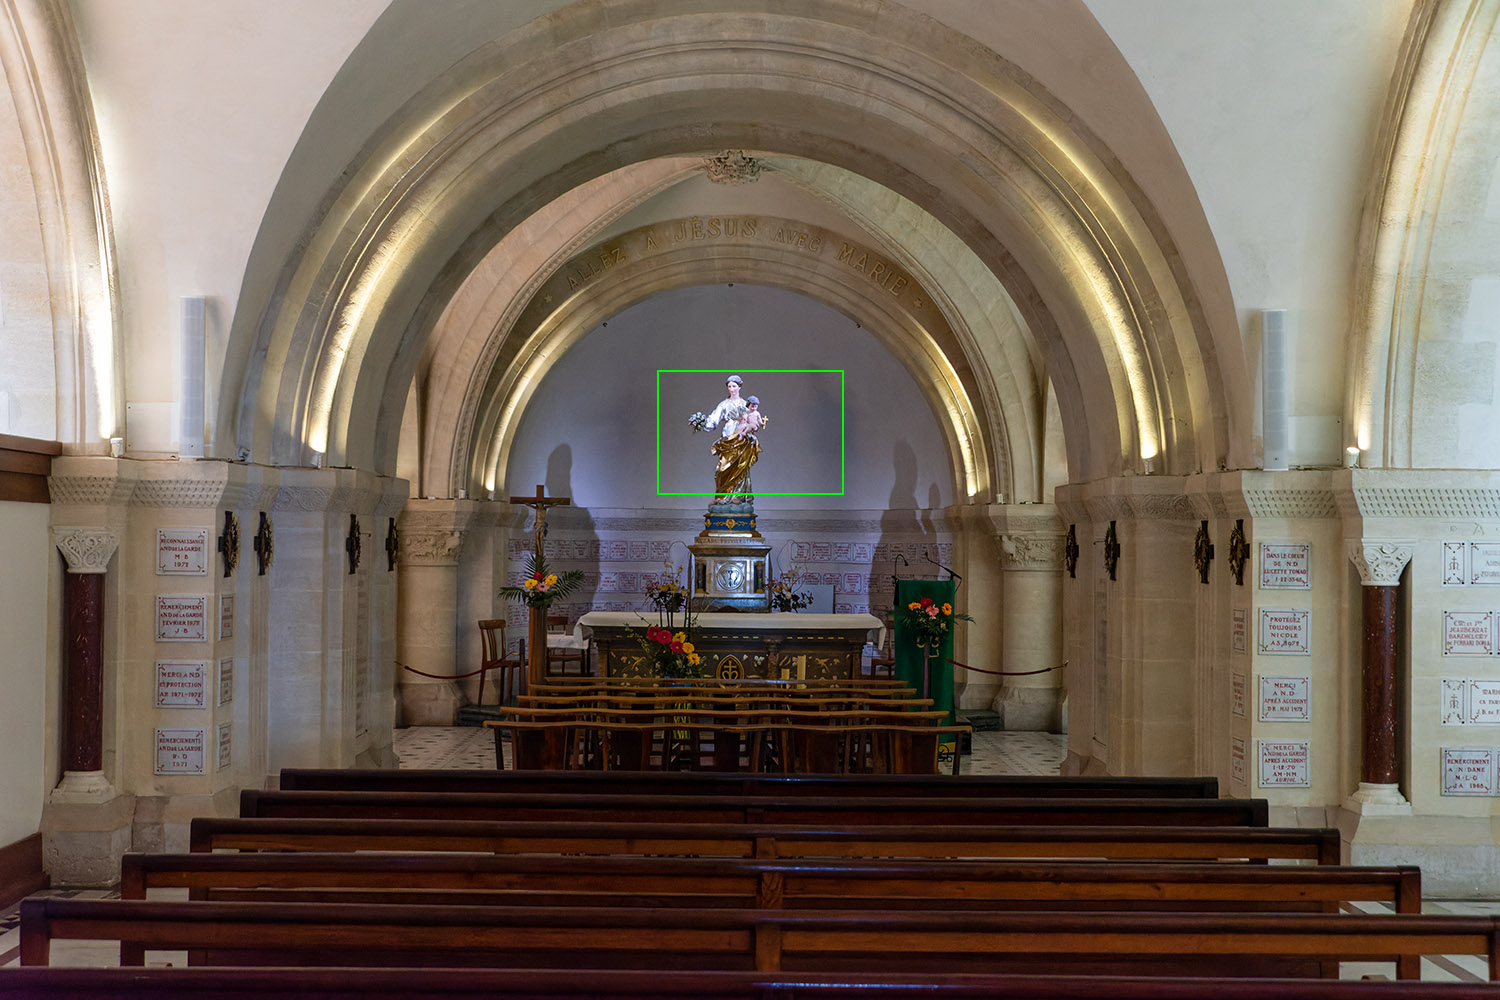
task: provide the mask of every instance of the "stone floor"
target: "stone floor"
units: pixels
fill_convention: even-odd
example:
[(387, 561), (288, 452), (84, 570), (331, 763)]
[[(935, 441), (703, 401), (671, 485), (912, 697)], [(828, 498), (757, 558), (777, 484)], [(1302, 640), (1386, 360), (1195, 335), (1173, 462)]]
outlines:
[[(962, 759), (962, 774), (1056, 774), (1066, 751), (1066, 736), (1042, 733), (976, 732), (973, 737), (973, 752)], [(490, 729), (458, 728), (413, 728), (397, 731), (394, 748), (404, 768), (489, 768), (494, 766), (494, 740)], [(1487, 969), (1476, 956), (1439, 956), (1422, 961), (1423, 980), (1484, 981)], [(106, 944), (68, 943), (54, 947), (54, 965), (110, 966), (118, 962), (118, 948)], [(1500, 900), (1426, 900), (1423, 907), (1426, 912), (1477, 915), (1500, 914)], [(17, 908), (0, 913), (0, 965), (18, 965), (19, 938)], [(1366, 976), (1391, 977), (1391, 966), (1372, 963), (1345, 963), (1341, 971), (1344, 979)], [(107, 890), (53, 890), (51, 894), (87, 898), (109, 898), (117, 894)], [(151, 964), (185, 964), (185, 953), (147, 953)], [(1369, 907), (1375, 913), (1383, 908)]]

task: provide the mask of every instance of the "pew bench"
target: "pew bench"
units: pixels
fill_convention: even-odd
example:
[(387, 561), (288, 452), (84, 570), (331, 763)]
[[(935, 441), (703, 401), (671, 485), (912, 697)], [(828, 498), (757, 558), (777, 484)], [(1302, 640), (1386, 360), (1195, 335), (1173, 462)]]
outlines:
[(602, 906), (667, 906), (773, 908), (1230, 910), (1332, 912), (1352, 903), (1382, 904), (1399, 913), (1420, 913), (1420, 872), (1413, 866), (1255, 866), (1212, 864), (1091, 863), (954, 861), (490, 856), (485, 855), (309, 853), (268, 852), (232, 854), (126, 854), (122, 860), (121, 897), (147, 900), (153, 890), (187, 889), (192, 900), (261, 901)]
[(283, 768), (278, 778), (281, 790), (457, 791), (488, 791), (579, 792), (619, 794), (757, 794), (831, 796), (915, 795), (952, 797), (1089, 796), (1135, 798), (1218, 798), (1219, 788), (1217, 777), (1151, 777), (984, 775), (944, 776), (869, 774), (815, 775), (737, 774), (706, 772), (615, 772), (608, 775), (587, 771), (397, 769)]
[(1393, 962), (1398, 979), (1416, 978), (1424, 955), (1479, 955), (1493, 981), (1499, 972), (1500, 918), (1490, 916), (1080, 912), (962, 912), (377, 905), (337, 903), (166, 902), (33, 897), (21, 903), (21, 965), (46, 965), (53, 940), (117, 940), (129, 951), (189, 951), (194, 965), (322, 965), (694, 969), (814, 972), (1046, 972), (1065, 962), (1068, 971), (1161, 976), (1208, 975), (1318, 977), (1334, 962)]
[(790, 857), (1014, 858), (1186, 861), (1303, 861), (1326, 865), (1340, 862), (1340, 833), (1333, 828), (1062, 826), (839, 826), (805, 827), (764, 824), (654, 824), (595, 822), (520, 822), (516, 821), (199, 817), (190, 822), (190, 851), (461, 851), (502, 854), (682, 855), (753, 858)]
[(1269, 823), (1266, 799), (978, 798), (908, 797), (842, 797), (829, 803), (806, 796), (642, 795), (577, 793), (271, 790), (242, 790), (239, 809), (241, 817), (292, 817), (487, 820), (553, 822), (606, 820), (636, 823), (757, 823), (791, 825), (923, 825), (1176, 826), (1264, 827)]
[(232, 1000), (283, 1000), (290, 995), (311, 1000), (534, 1000), (545, 998), (584, 997), (655, 1000), (666, 997), (688, 1000), (857, 1000), (874, 997), (883, 1000), (1226, 1000), (1494, 1000), (1495, 986), (1485, 983), (1409, 981), (1174, 978), (1115, 976), (969, 974), (843, 974), (701, 971), (413, 969), (407, 968), (84, 968), (0, 967), (0, 995), (17, 1000), (197, 1000), (209, 995)]

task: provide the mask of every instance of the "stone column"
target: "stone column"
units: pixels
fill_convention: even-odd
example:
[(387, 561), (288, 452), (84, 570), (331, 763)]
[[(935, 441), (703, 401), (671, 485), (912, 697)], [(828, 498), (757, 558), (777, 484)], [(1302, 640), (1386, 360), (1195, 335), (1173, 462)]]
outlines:
[(103, 657), (104, 580), (107, 567), (120, 542), (120, 534), (100, 527), (53, 527), (53, 540), (67, 562), (64, 599), (66, 637), (62, 710), (62, 780), (50, 794), (42, 821), (44, 866), (57, 885), (106, 885), (117, 879), (119, 859), (130, 846), (133, 797), (119, 792), (103, 773), (104, 664)]
[(1346, 808), (1363, 814), (1380, 813), (1410, 814), (1411, 807), (1398, 787), (1396, 729), (1399, 709), (1396, 702), (1398, 606), (1397, 600), (1400, 575), (1413, 555), (1414, 543), (1401, 541), (1351, 540), (1346, 543), (1347, 554), (1360, 574), (1363, 594), (1362, 691), (1362, 745), (1361, 778), (1357, 789), (1346, 803)]
[(1064, 535), (1050, 527), (1043, 530), (1001, 532), (997, 536), (1002, 572), (1002, 668), (1006, 673), (994, 705), (1003, 730), (1066, 732), (1064, 713), (1064, 670), (1052, 669), (1062, 662), (1061, 604)]
[(473, 511), (470, 501), (434, 500), (411, 500), (398, 520), (399, 535), (397, 660), (400, 717), (405, 725), (454, 726), (465, 698), (453, 676), (477, 668), (479, 663), (461, 665), (456, 662), (459, 596), (459, 555), (466, 527)]

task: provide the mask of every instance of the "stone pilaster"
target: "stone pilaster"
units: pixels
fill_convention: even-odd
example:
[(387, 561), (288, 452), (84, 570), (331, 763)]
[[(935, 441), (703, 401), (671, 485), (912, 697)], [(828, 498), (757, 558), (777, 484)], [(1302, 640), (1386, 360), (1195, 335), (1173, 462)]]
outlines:
[(453, 675), (468, 672), (458, 667), (457, 615), (460, 597), (459, 563), (465, 532), (477, 502), (452, 500), (411, 500), (399, 519), (400, 545), (397, 647), (399, 707), (401, 720), (408, 725), (453, 725), (465, 699)]
[(1030, 505), (995, 517), (996, 540), (1002, 574), (1002, 645), (1001, 668), (1005, 673), (993, 704), (1005, 730), (1065, 732), (1065, 672), (1062, 665), (1062, 588), (1064, 532), (1052, 509)]
[(1413, 542), (1359, 539), (1346, 542), (1346, 552), (1360, 574), (1362, 595), (1361, 721), (1362, 747), (1360, 779), (1357, 789), (1345, 803), (1345, 809), (1364, 815), (1410, 815), (1411, 805), (1400, 792), (1397, 771), (1397, 721), (1400, 711), (1397, 701), (1397, 644), (1400, 628), (1398, 595), (1401, 574), (1411, 560), (1415, 547)]

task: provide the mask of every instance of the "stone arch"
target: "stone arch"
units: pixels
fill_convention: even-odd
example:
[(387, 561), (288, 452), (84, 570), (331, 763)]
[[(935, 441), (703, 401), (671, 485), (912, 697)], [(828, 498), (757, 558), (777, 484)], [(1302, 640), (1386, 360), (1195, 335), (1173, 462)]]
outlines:
[[(1245, 382), (1232, 317), (1208, 314), (1197, 288), (1223, 282), (1217, 261), (1185, 263), (1168, 228), (1119, 162), (1082, 120), (1018, 67), (931, 18), (892, 3), (872, 9), (849, 0), (814, 0), (791, 14), (765, 0), (690, 5), (621, 0), (603, 21), (595, 4), (578, 2), (477, 49), (411, 101), (368, 144), (327, 198), (266, 298), (244, 298), (232, 332), (224, 397), (241, 401), (220, 415), (241, 456), (278, 464), (326, 463), (389, 470), (404, 400), (426, 333), (465, 274), (504, 233), (564, 191), (622, 166), (659, 157), (745, 147), (827, 163), (874, 179), (922, 206), (957, 235), (1005, 285), (1042, 349), (1067, 425), (1071, 477), (1079, 481), (1129, 470), (1182, 472), (1244, 462)], [(1100, 31), (1079, 7), (1082, 28)]]
[[(1500, 4), (1492, 0), (1447, 3), (1425, 0), (1413, 8), (1386, 104), (1375, 168), (1369, 183), (1360, 238), (1345, 401), (1345, 445), (1361, 449), (1361, 464), (1371, 467), (1412, 468), (1421, 454), (1424, 464), (1442, 468), (1500, 467), (1500, 442), (1493, 440), (1495, 357), (1467, 335), (1465, 317), (1478, 283), (1489, 280), (1500, 245), (1488, 234), (1494, 225), (1500, 141), (1490, 127), (1500, 106), (1500, 51), (1495, 33)], [(1456, 419), (1460, 406), (1471, 405), (1475, 424), (1466, 427)], [(1460, 143), (1459, 136), (1470, 125), (1475, 132)]]
[[(932, 412), (945, 415), (949, 462), (956, 472), (953, 495), (990, 498), (996, 478), (1007, 482), (1003, 444), (990, 441), (974, 373), (966, 367), (962, 347), (926, 289), (894, 266), (886, 279), (886, 261), (879, 261), (881, 293), (870, 293), (873, 250), (863, 243), (804, 223), (750, 215), (707, 220), (708, 227), (722, 223), (723, 234), (702, 241), (676, 239), (673, 233), (705, 228), (705, 219), (670, 220), (626, 233), (584, 250), (538, 288), (499, 347), (476, 389), (479, 401), (472, 424), (456, 430), (470, 442), (467, 488), (491, 489), (506, 481), (505, 460), (520, 415), (551, 361), (605, 319), (659, 292), (685, 286), (747, 280), (803, 293), (854, 318), (920, 378)], [(800, 245), (778, 245), (771, 232), (796, 231)]]
[(95, 122), (75, 30), (67, 5), (46, 0), (5, 0), (0, 5), (0, 53), (27, 156), (40, 224), (40, 238), (50, 306), (56, 408), (55, 435), (71, 452), (108, 453), (108, 438), (124, 433), (123, 372), (113, 242)]

